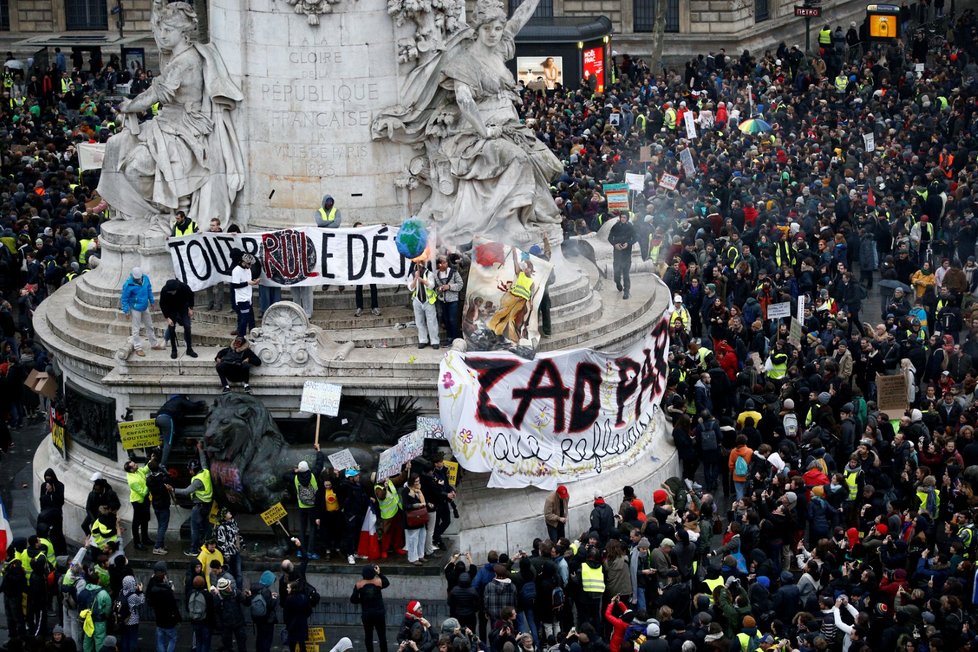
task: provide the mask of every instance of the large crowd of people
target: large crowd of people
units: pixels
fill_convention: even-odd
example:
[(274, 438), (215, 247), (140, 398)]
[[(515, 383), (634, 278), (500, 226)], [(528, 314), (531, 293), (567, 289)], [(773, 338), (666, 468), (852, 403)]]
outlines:
[[(856, 28), (831, 30), (811, 58), (794, 45), (731, 57), (721, 50), (697, 57), (680, 70), (653, 71), (640, 58), (618, 57), (614, 78), (600, 96), (590, 89), (523, 91), (525, 121), (565, 164), (552, 188), (567, 238), (584, 237), (614, 221), (615, 240), (655, 266), (672, 298), (670, 370), (665, 405), (683, 472), (644, 498), (627, 486), (617, 511), (596, 495), (588, 531), (568, 533), (568, 486), (549, 496), (540, 539), (529, 552), (491, 552), (483, 564), (455, 554), (445, 567), (449, 619), (432, 627), (417, 600), (408, 604), (397, 639), (399, 651), (593, 652), (788, 649), (794, 650), (969, 649), (975, 641), (976, 568), (978, 331), (975, 194), (978, 177), (978, 18), (968, 11), (949, 19), (942, 43), (912, 30), (893, 45), (871, 45)], [(47, 574), (68, 551), (60, 518), (65, 489), (52, 470), (44, 476), (38, 532), (21, 534), (7, 558), (2, 591), (11, 641), (28, 649), (136, 650), (139, 619), (155, 617), (158, 650), (173, 650), (178, 622), (191, 622), (197, 652), (207, 652), (213, 632), (242, 652), (252, 629), (260, 651), (270, 648), (277, 609), (282, 609), (288, 648), (300, 649), (317, 594), (288, 559), (250, 585), (243, 579), (233, 515), (223, 516), (213, 540), (198, 530), (182, 588), (170, 580), (171, 564), (160, 561), (144, 584), (136, 580), (117, 539), (119, 498), (104, 479), (94, 477), (87, 534), (103, 537), (62, 566), (52, 588)], [(48, 354), (34, 342), (30, 316), (40, 300), (98, 263), (98, 233), (107, 209), (92, 193), (98, 179), (78, 172), (77, 143), (105, 140), (116, 128), (111, 98), (117, 83), (145, 89), (153, 75), (91, 58), (87, 70), (79, 58), (55, 56), (48, 71), (6, 69), (0, 117), (3, 183), (0, 192), (0, 324), (3, 340), (0, 447), (8, 450), (18, 429), (47, 406), (22, 384), (29, 371), (49, 369)], [(406, 551), (410, 562), (423, 563), (439, 543), (453, 503), (439, 459), (424, 473), (405, 472), (366, 491), (357, 473), (326, 474), (319, 457), (295, 468), (303, 564), (337, 550), (345, 561)], [(377, 566), (367, 564), (349, 601), (360, 606), (368, 650), (388, 650), (382, 593), (390, 582)], [(602, 186), (623, 181), (625, 172), (645, 174), (645, 184), (624, 214), (609, 213)], [(132, 465), (129, 499), (135, 504), (150, 498), (159, 523), (166, 483), (139, 482), (140, 466)], [(788, 318), (768, 318), (770, 306), (803, 300), (798, 331)], [(138, 544), (165, 553), (162, 538), (148, 538), (149, 506), (141, 507)], [(377, 541), (361, 550), (360, 532), (367, 510), (375, 514)], [(879, 390), (879, 375), (902, 379), (897, 397)], [(618, 290), (629, 293), (627, 264), (616, 254)], [(679, 178), (674, 190), (660, 183), (665, 173)], [(48, 609), (57, 602), (63, 610), (49, 622)], [(203, 497), (204, 483), (189, 492)]]

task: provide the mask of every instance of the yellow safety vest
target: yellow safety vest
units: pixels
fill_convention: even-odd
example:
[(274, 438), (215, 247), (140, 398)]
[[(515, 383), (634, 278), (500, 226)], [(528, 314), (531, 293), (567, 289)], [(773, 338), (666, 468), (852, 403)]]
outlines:
[(819, 32), (818, 39), (818, 43), (821, 45), (831, 45), (832, 41), (832, 33), (830, 29), (824, 28)]
[(856, 500), (858, 493), (858, 480), (862, 472), (862, 468), (852, 469), (846, 467), (843, 471), (844, 477), (849, 490), (848, 495), (848, 500), (852, 501)]
[(531, 277), (527, 276), (524, 272), (520, 272), (514, 284), (511, 286), (510, 293), (516, 296), (524, 299), (528, 301), (530, 299), (533, 281)]
[(834, 83), (837, 90), (841, 92), (845, 92), (849, 82), (848, 78), (844, 75), (839, 74), (835, 79)]
[(320, 207), (319, 212), (323, 222), (331, 222), (335, 220), (336, 216), (337, 208), (334, 206), (328, 213), (324, 208)]
[(684, 307), (682, 307), (674, 311), (670, 319), (670, 325), (674, 325), (678, 322), (688, 331), (690, 327), (690, 316), (689, 311)]
[(181, 237), (192, 234), (197, 230), (197, 226), (193, 220), (187, 218), (184, 223), (183, 227), (174, 224), (174, 232), (176, 237)]
[(388, 479), (385, 486), (379, 485), (374, 486), (386, 490), (385, 498), (379, 502), (380, 515), (381, 519), (388, 520), (395, 517), (401, 505), (401, 499), (392, 482)]
[(212, 501), (213, 497), (213, 491), (211, 475), (208, 469), (204, 469), (191, 478), (191, 484), (195, 480), (200, 480), (204, 487), (192, 493), (192, 497), (195, 501), (203, 503), (208, 503)]
[(61, 93), (64, 94), (68, 93), (70, 89), (71, 80), (66, 78), (61, 78)]
[(53, 544), (50, 540), (39, 536), (38, 541), (45, 551), (45, 556), (53, 569), (56, 564), (56, 557)]
[(772, 362), (772, 368), (768, 373), (768, 377), (772, 379), (780, 379), (784, 378), (787, 372), (787, 355), (783, 353), (776, 353), (771, 356)]
[(751, 641), (751, 637), (744, 633), (738, 633), (737, 636), (742, 652), (754, 652), (751, 650), (749, 650)]
[(107, 543), (118, 540), (118, 534), (117, 530), (111, 529), (106, 526), (97, 518), (91, 526), (92, 543), (98, 548), (100, 548)]
[(782, 267), (782, 258), (783, 252), (785, 260), (790, 266), (794, 266), (796, 261), (794, 250), (789, 243), (782, 241), (777, 244), (774, 251), (776, 264), (779, 268)]
[(676, 111), (670, 107), (665, 113), (664, 117), (665, 121), (665, 125), (668, 129), (672, 130), (676, 130), (677, 115)]
[[(918, 511), (922, 511), (927, 509), (927, 504), (928, 492), (919, 490), (914, 493), (919, 503)], [(935, 508), (935, 512), (939, 511), (940, 505), (940, 493), (935, 488), (934, 492)], [(935, 513), (930, 515), (936, 519), (937, 513)]]
[(600, 595), (604, 593), (605, 585), (603, 569), (600, 567), (594, 569), (586, 563), (581, 566), (582, 588), (585, 593), (592, 593)]
[(721, 577), (713, 579), (705, 579), (704, 582), (708, 587), (710, 592), (708, 594), (711, 604), (714, 600), (713, 593), (717, 587), (724, 585), (724, 579)]
[[(299, 508), (310, 508), (314, 507), (314, 503), (305, 503), (298, 497), (300, 484), (298, 474), (294, 476), (294, 482), (296, 491), (297, 501)], [(311, 475), (310, 487), (315, 491), (318, 491), (318, 484), (315, 475)]]
[[(418, 301), (423, 303), (426, 301), (430, 304), (436, 303), (437, 299), (437, 292), (430, 289), (418, 282), (415, 289), (415, 297)], [(426, 292), (426, 299), (422, 298), (421, 291)], [(429, 277), (429, 275), (426, 271), (423, 275), (425, 277)]]
[(84, 239), (80, 241), (80, 248), (79, 261), (82, 265), (87, 264), (88, 252), (92, 245), (94, 241), (93, 239)]
[(130, 494), (129, 499), (131, 503), (141, 503), (146, 499), (149, 493), (146, 480), (149, 470), (147, 466), (137, 468), (136, 472), (126, 472), (127, 483), (130, 489)]

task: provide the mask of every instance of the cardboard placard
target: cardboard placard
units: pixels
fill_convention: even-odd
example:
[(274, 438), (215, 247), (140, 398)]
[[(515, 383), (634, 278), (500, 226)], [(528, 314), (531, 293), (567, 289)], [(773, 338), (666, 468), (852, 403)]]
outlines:
[(338, 414), (342, 390), (342, 386), (333, 384), (314, 381), (305, 381), (303, 388), (300, 407), (300, 411), (316, 414), (332, 416), (337, 416)]
[(419, 416), (416, 420), (416, 429), (421, 433), (423, 438), (428, 439), (447, 440), (440, 418), (436, 416)]
[(642, 192), (644, 189), (645, 178), (643, 174), (629, 173), (625, 173), (625, 181), (631, 191)]
[(44, 372), (32, 370), (24, 382), (25, 386), (29, 388), (35, 393), (53, 400), (56, 398), (57, 390), (57, 382), (54, 377)]
[(896, 375), (877, 375), (876, 379), (878, 408), (881, 413), (886, 413), (888, 417), (898, 419), (908, 408), (906, 377), (902, 374)]
[(802, 326), (801, 322), (794, 318), (792, 318), (789, 328), (789, 334), (787, 341), (791, 344), (797, 346), (801, 346)]
[(804, 322), (805, 296), (803, 295), (798, 297), (797, 306), (796, 319), (800, 322)]
[(210, 524), (215, 526), (219, 524), (219, 508), (217, 502), (213, 500), (208, 519)]
[(658, 185), (668, 190), (675, 190), (678, 184), (679, 180), (677, 176), (666, 173), (663, 173)]
[(692, 177), (696, 175), (696, 169), (690, 148), (685, 148), (680, 153), (680, 158), (684, 171), (687, 176)]
[[(324, 629), (323, 627), (309, 627), (308, 630), (308, 635), (307, 642), (316, 643), (322, 643), (326, 641)], [(308, 651), (308, 645), (307, 648)]]
[(628, 196), (629, 189), (627, 184), (604, 184), (603, 189), (609, 211), (626, 211), (630, 210), (629, 195)]
[(696, 138), (697, 136), (695, 121), (692, 111), (685, 112), (683, 117), (686, 131), (687, 135), (687, 138), (692, 139)]
[(768, 305), (767, 314), (768, 319), (776, 319), (790, 316), (791, 310), (791, 302), (784, 302), (780, 303)]
[(160, 431), (153, 419), (139, 421), (119, 422), (118, 426), (120, 437), (124, 450), (130, 450), (138, 448), (151, 448), (160, 446), (161, 442)]
[(639, 162), (650, 162), (653, 160), (652, 155), (652, 146), (641, 146), (640, 149), (640, 153)]
[(866, 152), (875, 152), (875, 135), (872, 133), (863, 134), (864, 148)]
[(64, 459), (67, 459), (67, 449), (69, 440), (65, 426), (66, 421), (66, 417), (63, 412), (59, 413), (52, 408), (49, 411), (49, 419), (52, 443), (61, 454)]
[(278, 502), (260, 515), (263, 521), (266, 525), (271, 526), (279, 522), (287, 516), (287, 512), (281, 502)]
[(349, 449), (347, 448), (332, 454), (328, 455), (328, 460), (335, 470), (343, 470), (353, 468), (359, 468), (359, 466)]
[(453, 486), (457, 486), (459, 465), (457, 462), (449, 461), (444, 461), (444, 465), (448, 472), (448, 483)]

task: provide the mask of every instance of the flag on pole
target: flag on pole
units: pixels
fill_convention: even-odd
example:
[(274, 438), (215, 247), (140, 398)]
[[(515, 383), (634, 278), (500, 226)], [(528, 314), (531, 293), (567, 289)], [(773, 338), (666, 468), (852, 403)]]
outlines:
[(13, 534), (9, 523), (7, 509), (1, 497), (0, 500), (0, 561), (5, 561), (7, 549), (13, 539)]

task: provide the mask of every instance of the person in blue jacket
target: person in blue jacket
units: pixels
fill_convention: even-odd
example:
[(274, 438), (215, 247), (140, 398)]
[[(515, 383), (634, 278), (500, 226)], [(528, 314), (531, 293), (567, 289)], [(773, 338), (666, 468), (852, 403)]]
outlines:
[(152, 349), (159, 350), (164, 348), (163, 344), (158, 341), (154, 331), (150, 310), (155, 303), (150, 279), (142, 273), (141, 267), (132, 267), (130, 275), (123, 285), (121, 293), (121, 311), (130, 317), (131, 323), (131, 340), (136, 356), (145, 356), (140, 331), (144, 326)]

